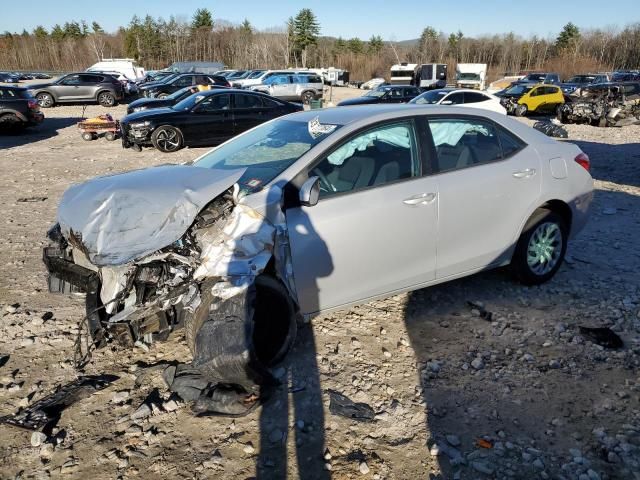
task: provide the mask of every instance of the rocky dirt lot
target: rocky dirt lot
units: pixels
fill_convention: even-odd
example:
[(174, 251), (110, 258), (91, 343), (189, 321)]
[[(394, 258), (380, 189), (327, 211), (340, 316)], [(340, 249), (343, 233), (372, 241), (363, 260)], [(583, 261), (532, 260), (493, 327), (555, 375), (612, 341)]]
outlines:
[[(0, 478), (247, 478), (503, 479), (640, 480), (640, 186), (640, 126), (613, 129), (569, 125), (569, 139), (590, 155), (597, 189), (590, 224), (570, 246), (568, 259), (554, 280), (542, 287), (526, 288), (512, 282), (506, 271), (493, 271), (319, 318), (300, 328), (296, 349), (276, 372), (283, 384), (263, 406), (244, 418), (194, 417), (183, 403), (172, 398), (161, 378), (163, 364), (190, 359), (180, 330), (167, 341), (129, 350), (112, 346), (97, 352), (84, 374), (110, 373), (120, 377), (109, 387), (69, 407), (46, 435), (0, 424)], [(46, 124), (19, 136), (0, 136), (0, 239), (0, 417), (30, 405), (78, 376), (72, 365), (74, 339), (84, 311), (83, 298), (49, 295), (41, 255), (46, 230), (54, 223), (57, 203), (66, 187), (94, 176), (169, 162), (191, 161), (206, 149), (186, 149), (169, 156), (149, 149), (139, 153), (121, 149), (119, 142), (82, 141), (75, 126), (83, 107), (65, 106), (46, 110)], [(329, 412), (329, 389), (370, 405), (377, 412), (373, 422), (356, 422)], [(579, 335), (578, 326), (610, 327), (624, 340), (624, 349), (608, 350)], [(104, 111), (90, 105), (87, 117)], [(120, 117), (125, 107), (109, 110)], [(341, 88), (340, 95), (359, 93)]]

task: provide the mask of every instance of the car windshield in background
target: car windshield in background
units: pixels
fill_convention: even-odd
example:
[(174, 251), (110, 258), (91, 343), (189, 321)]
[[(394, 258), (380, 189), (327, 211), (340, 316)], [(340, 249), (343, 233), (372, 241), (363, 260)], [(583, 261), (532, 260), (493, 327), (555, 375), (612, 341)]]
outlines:
[(592, 76), (589, 76), (579, 75), (571, 78), (566, 82), (569, 83), (590, 83), (594, 81), (596, 77)]
[(263, 71), (259, 71), (251, 73), (249, 76), (245, 77), (248, 79), (254, 79), (259, 77), (265, 72)]
[(535, 74), (530, 74), (525, 77), (525, 81), (536, 82), (543, 82), (545, 79), (545, 75)]
[(460, 73), (458, 76), (458, 80), (480, 80), (480, 75), (476, 73)]
[(372, 90), (369, 92), (364, 95), (366, 96), (380, 98), (384, 96), (389, 90), (390, 89), (379, 88), (375, 90)]
[(523, 95), (529, 91), (533, 87), (522, 85), (516, 85), (506, 90), (505, 94), (508, 95)]
[(177, 91), (166, 97), (166, 99), (171, 100), (178, 100), (182, 98), (188, 93), (190, 93), (190, 92), (193, 87), (191, 85), (190, 87), (186, 87)]
[(259, 190), (296, 161), (304, 154), (338, 128), (340, 125), (329, 126), (320, 124), (314, 125), (304, 122), (279, 119), (262, 125), (225, 143), (204, 156), (193, 165), (200, 167), (226, 170), (242, 168), (247, 169), (238, 182), (245, 193), (251, 193)]
[(433, 90), (424, 93), (417, 97), (411, 100), (409, 103), (414, 104), (436, 104), (446, 96), (450, 92), (446, 91)]

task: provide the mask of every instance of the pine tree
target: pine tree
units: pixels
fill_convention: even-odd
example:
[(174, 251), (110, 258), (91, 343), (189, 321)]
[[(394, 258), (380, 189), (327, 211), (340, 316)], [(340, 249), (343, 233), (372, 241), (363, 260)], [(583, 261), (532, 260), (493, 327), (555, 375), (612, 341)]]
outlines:
[(363, 52), (364, 50), (364, 43), (360, 39), (356, 37), (357, 38), (352, 38), (348, 40), (347, 45), (349, 51), (355, 54), (359, 54)]
[(253, 33), (253, 28), (251, 24), (248, 19), (245, 18), (240, 28), (243, 33), (249, 34)]
[(205, 8), (203, 8), (196, 10), (191, 24), (191, 28), (195, 30), (202, 28), (212, 29), (213, 25), (213, 17), (211, 11)]
[(54, 40), (59, 41), (63, 40), (65, 36), (65, 33), (63, 29), (59, 24), (55, 24), (52, 29), (51, 32), (51, 36)]
[(98, 22), (94, 21), (92, 23), (92, 27), (93, 33), (98, 34), (103, 34), (104, 32), (103, 28), (102, 28)]
[(48, 32), (47, 31), (43, 26), (39, 25), (33, 30), (33, 35), (37, 38), (44, 38), (48, 36)]
[(382, 36), (378, 36), (374, 35), (370, 38), (368, 48), (370, 53), (377, 54), (381, 52), (384, 46), (384, 43), (381, 37)]
[(305, 8), (298, 13), (293, 22), (294, 32), (294, 42), (297, 50), (301, 51), (301, 56), (303, 67), (306, 67), (307, 59), (307, 53), (309, 47), (317, 44), (317, 39), (320, 32), (320, 27), (314, 14), (311, 9)]
[(571, 22), (570, 22), (565, 25), (560, 33), (557, 38), (555, 45), (558, 50), (562, 50), (574, 47), (581, 36), (579, 28)]

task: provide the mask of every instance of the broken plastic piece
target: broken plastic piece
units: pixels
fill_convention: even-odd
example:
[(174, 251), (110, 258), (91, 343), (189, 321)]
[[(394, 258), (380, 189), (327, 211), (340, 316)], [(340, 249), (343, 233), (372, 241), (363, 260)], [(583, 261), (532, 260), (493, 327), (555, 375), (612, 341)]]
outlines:
[(343, 394), (333, 390), (328, 390), (330, 398), (329, 410), (332, 414), (348, 418), (359, 421), (374, 421), (375, 413), (371, 406), (367, 404), (354, 402)]
[(493, 444), (491, 442), (480, 438), (476, 442), (478, 447), (486, 449), (490, 449), (493, 448)]
[(97, 391), (102, 390), (120, 378), (114, 375), (103, 374), (105, 375), (94, 375), (81, 377), (74, 381), (58, 388), (55, 393), (41, 399), (25, 409), (13, 415), (1, 417), (0, 422), (22, 428), (33, 430), (39, 430), (47, 426), (51, 428), (58, 421), (63, 410), (74, 403), (88, 397)]
[(584, 327), (580, 326), (579, 329), (581, 335), (587, 339), (607, 349), (618, 349), (624, 346), (622, 339), (608, 327), (596, 328)]

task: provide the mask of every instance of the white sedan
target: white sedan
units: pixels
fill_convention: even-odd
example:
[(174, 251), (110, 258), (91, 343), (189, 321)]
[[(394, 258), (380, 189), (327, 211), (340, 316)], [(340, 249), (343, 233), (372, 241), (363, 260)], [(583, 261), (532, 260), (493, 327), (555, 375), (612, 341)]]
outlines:
[(506, 115), (506, 110), (501, 104), (499, 98), (489, 93), (477, 90), (467, 89), (444, 88), (442, 89), (430, 90), (413, 99), (409, 104), (426, 105), (440, 105), (444, 106), (449, 105), (470, 107), (488, 110)]

